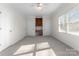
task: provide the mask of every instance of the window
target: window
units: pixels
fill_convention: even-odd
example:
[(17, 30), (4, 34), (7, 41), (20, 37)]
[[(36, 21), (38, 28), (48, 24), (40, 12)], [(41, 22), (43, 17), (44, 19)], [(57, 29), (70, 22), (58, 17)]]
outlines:
[(73, 10), (65, 14), (60, 16), (59, 19), (59, 32), (74, 33), (77, 33), (78, 35), (79, 31), (79, 8), (75, 9), (73, 9)]
[(65, 15), (64, 15), (60, 17), (59, 18), (59, 31), (61, 32), (65, 32), (66, 30), (65, 19)]
[(79, 32), (79, 10), (76, 10), (71, 13), (70, 14), (70, 18), (69, 27), (69, 31), (72, 32)]

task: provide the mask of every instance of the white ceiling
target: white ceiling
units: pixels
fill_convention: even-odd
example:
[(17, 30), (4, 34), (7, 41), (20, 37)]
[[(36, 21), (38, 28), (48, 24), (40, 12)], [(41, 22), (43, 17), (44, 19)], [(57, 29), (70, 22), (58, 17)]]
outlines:
[(34, 7), (38, 4), (34, 3), (13, 3), (15, 4), (10, 4), (11, 7), (18, 12), (19, 12), (25, 15), (37, 16), (41, 16), (48, 15), (54, 12), (61, 4), (59, 3), (43, 3), (43, 9), (42, 10), (38, 10), (38, 9)]

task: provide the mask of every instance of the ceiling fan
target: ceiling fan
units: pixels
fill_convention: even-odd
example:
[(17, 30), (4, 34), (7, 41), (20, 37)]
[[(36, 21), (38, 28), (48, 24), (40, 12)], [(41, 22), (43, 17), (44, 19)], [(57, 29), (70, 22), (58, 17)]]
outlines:
[(42, 7), (44, 5), (41, 3), (37, 3), (37, 7)]
[(48, 4), (42, 3), (33, 3), (32, 6), (36, 8), (37, 10), (41, 10), (45, 8), (44, 7)]

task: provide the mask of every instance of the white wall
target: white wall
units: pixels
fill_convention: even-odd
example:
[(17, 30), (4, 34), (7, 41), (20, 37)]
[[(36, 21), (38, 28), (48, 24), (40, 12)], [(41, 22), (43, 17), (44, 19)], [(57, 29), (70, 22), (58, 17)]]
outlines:
[(49, 16), (43, 16), (43, 36), (50, 36), (51, 34), (51, 23), (50, 25), (51, 20)]
[[(1, 27), (0, 32), (0, 51), (1, 51), (15, 43), (22, 39), (26, 36), (35, 36), (35, 16), (26, 16), (24, 17), (20, 14), (16, 12), (6, 4), (0, 4), (0, 10), (2, 13), (0, 15), (0, 29)], [(43, 35), (45, 36), (50, 35), (50, 17), (46, 16), (44, 16), (43, 19)]]
[[(27, 23), (26, 21), (27, 26), (26, 24), (27, 28), (27, 36), (35, 36), (36, 35), (35, 30), (35, 18), (37, 17), (33, 16), (27, 16), (26, 19)], [(49, 36), (50, 34), (50, 17), (48, 16), (43, 16), (43, 36)]]
[(27, 36), (35, 36), (35, 17), (33, 16), (27, 16), (26, 19), (27, 23), (26, 21), (27, 32)]
[[(27, 32), (28, 36), (35, 36), (36, 35), (35, 32), (35, 16), (28, 16), (27, 19)], [(48, 16), (43, 16), (43, 36), (49, 36), (50, 34), (50, 17)]]
[(26, 23), (25, 21), (27, 21), (20, 15), (13, 11), (8, 7), (7, 6), (6, 4), (0, 4), (0, 10), (2, 13), (0, 15), (0, 29), (1, 27), (0, 32), (0, 51), (4, 50), (6, 48), (11, 45), (24, 38), (24, 36), (28, 35), (26, 33), (26, 25), (25, 27)]
[(51, 19), (52, 29), (52, 36), (63, 42), (68, 45), (75, 49), (79, 50), (79, 36), (74, 35), (66, 33), (61, 32), (60, 33), (58, 29), (59, 29), (58, 25), (59, 27), (58, 22), (58, 17), (66, 13), (74, 7), (78, 7), (76, 6), (79, 5), (79, 4), (67, 4), (67, 6), (60, 7), (56, 13), (57, 14), (53, 14), (51, 18), (52, 20)]

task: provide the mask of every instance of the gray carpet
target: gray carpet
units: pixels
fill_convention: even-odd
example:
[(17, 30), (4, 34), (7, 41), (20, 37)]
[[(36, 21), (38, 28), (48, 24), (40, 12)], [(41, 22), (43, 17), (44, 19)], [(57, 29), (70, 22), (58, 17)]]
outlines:
[(79, 52), (76, 51), (70, 47), (56, 39), (52, 37), (26, 37), (26, 38), (9, 47), (1, 52), (0, 51), (0, 56), (78, 56), (79, 54)]

